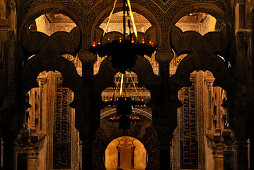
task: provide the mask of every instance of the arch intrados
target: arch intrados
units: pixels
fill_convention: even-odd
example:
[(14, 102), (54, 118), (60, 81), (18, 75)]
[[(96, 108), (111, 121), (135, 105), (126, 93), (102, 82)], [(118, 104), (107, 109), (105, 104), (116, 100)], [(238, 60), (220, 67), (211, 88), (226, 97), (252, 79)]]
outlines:
[[(214, 78), (213, 85), (213, 87), (217, 87), (216, 86), (221, 88), (225, 91), (228, 92), (232, 92), (228, 90), (232, 90), (230, 88), (222, 87), (222, 84), (218, 82), (217, 77), (218, 76), (215, 76), (220, 74), (220, 72), (216, 74), (217, 73), (213, 71), (215, 70), (213, 70), (206, 68), (204, 69), (194, 69), (190, 71), (188, 71), (188, 77), (185, 77), (185, 83), (188, 83), (186, 84), (180, 84), (180, 85), (177, 90), (178, 92), (181, 88), (185, 87), (189, 87), (187, 86), (190, 85), (190, 77), (193, 72), (195, 71), (199, 72), (197, 71), (208, 71), (212, 73)], [(228, 80), (232, 78), (233, 77), (229, 77), (228, 73), (226, 77), (225, 75), (225, 80)], [(176, 73), (178, 71), (177, 69)], [(174, 76), (173, 78), (175, 78)]]
[[(151, 92), (151, 88), (148, 87), (153, 85), (151, 83), (156, 83), (158, 82), (157, 79), (158, 78), (154, 73), (149, 61), (145, 58), (140, 56), (137, 58), (136, 65), (132, 68), (129, 70), (133, 72), (138, 76), (139, 80), (139, 83)], [(95, 76), (97, 80), (97, 81), (104, 80), (108, 80), (112, 83), (104, 85), (106, 84), (104, 83), (102, 86), (100, 90), (100, 93), (103, 93), (102, 92), (105, 88), (113, 86), (113, 80), (114, 76), (120, 71), (112, 67), (111, 63), (110, 65), (110, 60), (106, 58), (106, 59), (103, 60), (100, 66), (100, 68), (98, 72)], [(142, 73), (144, 70), (140, 69), (147, 65), (149, 66), (146, 71), (145, 69), (146, 74)], [(148, 79), (150, 80), (148, 83)], [(141, 65), (142, 63), (142, 67)], [(156, 82), (155, 80), (156, 78)]]
[[(61, 65), (58, 65), (51, 69), (47, 69), (43, 67), (45, 66), (38, 64), (40, 63), (39, 59), (35, 56), (36, 57), (33, 57), (26, 63), (22, 69), (22, 73), (21, 76), (22, 82), (25, 81), (25, 85), (22, 85), (24, 92), (26, 93), (36, 86), (38, 86), (37, 79), (37, 78), (41, 72), (46, 71), (46, 72), (51, 71), (58, 71), (61, 75), (63, 79), (62, 86), (65, 87), (69, 88), (73, 92), (75, 93), (77, 90), (77, 88), (74, 83), (67, 78), (77, 79), (75, 80), (79, 79), (77, 71), (74, 76), (72, 75), (67, 75), (74, 72), (70, 72), (71, 70), (73, 71), (75, 66), (70, 64), (72, 63), (68, 60), (62, 57), (63, 58), (60, 58), (59, 62), (61, 62)], [(33, 64), (37, 64), (37, 66), (35, 65)]]
[(207, 3), (199, 3), (197, 4), (193, 4), (186, 7), (180, 10), (175, 16), (172, 21), (172, 25), (174, 25), (183, 17), (191, 13), (200, 12), (208, 14), (214, 17), (218, 22), (228, 24), (229, 22), (229, 17), (225, 15), (227, 13), (215, 5)]
[(22, 35), (24, 30), (29, 28), (29, 27), (35, 19), (39, 17), (44, 14), (48, 13), (57, 14), (62, 14), (70, 18), (77, 26), (77, 27), (82, 28), (82, 23), (79, 22), (77, 18), (79, 17), (71, 11), (59, 4), (45, 4), (47, 5), (42, 5), (32, 9), (28, 12), (27, 13), (28, 15), (24, 18), (22, 23), (21, 24), (19, 38), (21, 41), (21, 35)]
[[(135, 3), (132, 3), (132, 11), (137, 13), (141, 15), (147, 19), (150, 23), (151, 25), (156, 27), (157, 28), (157, 32), (160, 38), (161, 33), (160, 30), (160, 26), (158, 21), (154, 15), (147, 9), (142, 6)], [(94, 32), (96, 27), (99, 27), (104, 20), (109, 16), (111, 11), (112, 11), (112, 5), (101, 12), (99, 16), (98, 16), (94, 22), (93, 26), (92, 27), (92, 35), (91, 40), (93, 40)], [(122, 11), (122, 4), (120, 3), (118, 3), (115, 8), (114, 13), (116, 13)]]
[[(147, 19), (152, 25), (157, 25), (158, 23), (158, 22), (155, 16), (147, 9), (142, 6), (141, 6), (137, 4), (133, 3), (131, 4), (132, 6), (132, 11), (137, 13), (141, 15)], [(110, 6), (100, 13), (100, 14), (96, 19), (94, 23), (96, 23), (93, 25), (98, 26), (109, 16), (111, 11), (112, 11), (112, 6)], [(120, 12), (124, 9), (122, 9), (122, 4), (120, 3), (118, 3), (115, 8), (114, 13)]]

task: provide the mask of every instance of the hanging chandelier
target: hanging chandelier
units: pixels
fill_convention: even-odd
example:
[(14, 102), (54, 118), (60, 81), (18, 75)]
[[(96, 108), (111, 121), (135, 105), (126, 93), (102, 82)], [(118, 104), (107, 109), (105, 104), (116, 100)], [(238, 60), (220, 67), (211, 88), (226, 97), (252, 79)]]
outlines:
[[(90, 51), (91, 52), (97, 55), (102, 58), (103, 57), (107, 57), (111, 58), (112, 66), (113, 67), (117, 69), (122, 73), (124, 74), (125, 71), (135, 66), (136, 60), (138, 56), (142, 56), (146, 55), (150, 57), (151, 57), (153, 53), (157, 50), (157, 46), (155, 46), (151, 41), (147, 45), (143, 39), (141, 43), (138, 40), (138, 36), (136, 27), (135, 25), (133, 13), (131, 7), (130, 0), (123, 0), (123, 37), (118, 40), (115, 40), (111, 42), (101, 42), (107, 30), (110, 21), (118, 0), (115, 0), (114, 7), (113, 5), (113, 9), (111, 12), (102, 36), (101, 41), (96, 44), (95, 41), (89, 49)], [(127, 20), (129, 29), (129, 36), (127, 36), (126, 31), (126, 18)], [(132, 21), (133, 30), (135, 37), (131, 37), (133, 36), (131, 32), (131, 23)], [(127, 14), (127, 19), (126, 17), (126, 12)]]
[[(108, 106), (116, 108), (116, 113), (112, 115), (107, 117), (107, 120), (111, 122), (118, 122), (119, 124), (119, 129), (123, 129), (124, 131), (130, 128), (130, 124), (133, 122), (138, 122), (142, 120), (142, 118), (138, 115), (140, 114), (135, 113), (134, 108), (137, 107), (146, 107), (146, 104), (144, 98), (140, 97), (139, 94), (138, 89), (135, 84), (134, 79), (135, 78), (130, 75), (133, 73), (129, 72), (129, 79), (133, 85), (134, 91), (135, 91), (137, 95), (131, 97), (127, 95), (127, 90), (125, 85), (124, 84), (124, 77), (127, 73), (127, 71), (125, 75), (121, 73), (116, 76), (120, 75), (121, 77), (120, 79), (116, 78), (116, 85), (115, 90), (112, 97), (108, 100), (106, 98), (104, 102), (106, 106)], [(119, 90), (119, 93), (116, 92)], [(117, 81), (120, 80), (120, 82)]]
[(105, 103), (108, 105), (110, 105), (117, 108), (117, 114), (109, 117), (109, 121), (114, 122), (118, 122), (119, 124), (119, 129), (121, 129), (125, 130), (130, 128), (131, 121), (132, 122), (137, 122), (141, 120), (141, 118), (137, 115), (133, 114), (132, 109), (133, 111), (133, 107), (137, 106), (144, 105), (144, 102), (132, 100), (131, 97), (119, 97), (118, 99), (114, 101), (109, 101)]
[[(127, 97), (127, 93), (124, 97), (123, 88), (123, 82), (126, 71), (127, 71), (134, 67), (136, 63), (137, 57), (140, 56), (144, 57), (144, 55), (151, 57), (153, 53), (157, 50), (157, 46), (155, 46), (150, 40), (148, 45), (143, 39), (140, 43), (138, 40), (137, 30), (135, 25), (133, 13), (131, 7), (130, 0), (123, 0), (123, 34), (122, 38), (115, 40), (111, 42), (107, 41), (108, 42), (102, 42), (104, 36), (107, 30), (110, 21), (118, 0), (115, 0), (113, 8), (111, 12), (102, 36), (100, 41), (96, 45), (95, 41), (89, 49), (93, 53), (101, 57), (106, 57), (110, 58), (112, 63), (112, 67), (113, 67), (119, 70), (121, 74), (120, 95), (116, 98), (112, 97), (112, 100), (108, 101), (105, 101), (105, 105), (115, 107), (118, 112), (114, 115), (109, 117), (108, 120), (112, 122), (119, 122), (119, 128), (125, 130), (130, 128), (131, 122), (136, 122), (142, 120), (139, 116), (133, 113), (134, 106), (142, 106), (145, 104), (143, 99), (137, 101), (130, 97)], [(129, 28), (129, 35), (126, 34), (126, 20)], [(131, 22), (133, 29), (133, 34), (131, 31)], [(135, 84), (133, 80), (134, 87), (137, 91)]]

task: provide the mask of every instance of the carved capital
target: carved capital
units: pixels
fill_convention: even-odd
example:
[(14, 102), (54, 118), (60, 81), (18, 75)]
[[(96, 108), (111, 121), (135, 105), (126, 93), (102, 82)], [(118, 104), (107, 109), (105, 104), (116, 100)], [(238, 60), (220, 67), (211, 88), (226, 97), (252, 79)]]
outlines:
[(214, 157), (223, 157), (225, 146), (225, 145), (221, 143), (219, 144), (214, 144), (213, 147), (213, 151)]
[(81, 50), (80, 51), (78, 54), (78, 56), (82, 63), (88, 62), (94, 64), (96, 62), (97, 58), (97, 56), (96, 55), (92, 53), (87, 50), (83, 50), (85, 49)]
[(158, 51), (155, 56), (157, 61), (162, 62), (169, 62), (174, 58), (174, 54), (171, 49), (169, 49), (162, 51)]

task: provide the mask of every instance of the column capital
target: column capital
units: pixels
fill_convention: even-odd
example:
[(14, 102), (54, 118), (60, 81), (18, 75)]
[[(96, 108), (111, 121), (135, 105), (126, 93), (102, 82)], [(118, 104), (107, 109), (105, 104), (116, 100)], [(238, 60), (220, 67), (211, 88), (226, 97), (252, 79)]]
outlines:
[(164, 50), (156, 52), (156, 53), (155, 57), (158, 62), (168, 62), (168, 63), (174, 58), (174, 54), (172, 50), (173, 49), (166, 49), (168, 50)]
[(82, 63), (88, 62), (94, 64), (96, 62), (97, 58), (98, 57), (94, 54), (88, 51), (88, 49), (81, 49), (78, 54), (78, 56)]
[(213, 147), (213, 151), (214, 157), (219, 158), (223, 158), (224, 157), (224, 153), (225, 145), (221, 143), (217, 144), (213, 144), (212, 149)]

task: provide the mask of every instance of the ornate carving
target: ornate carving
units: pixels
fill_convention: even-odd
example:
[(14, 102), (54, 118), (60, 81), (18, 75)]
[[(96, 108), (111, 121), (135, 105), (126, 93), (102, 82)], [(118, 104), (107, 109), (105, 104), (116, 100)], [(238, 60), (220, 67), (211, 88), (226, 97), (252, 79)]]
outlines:
[(171, 36), (172, 34), (171, 42), (172, 46), (178, 55), (184, 54), (188, 54), (180, 63), (174, 76), (173, 75), (171, 80), (178, 84), (177, 89), (190, 84), (189, 79), (190, 73), (196, 70), (201, 70), (205, 71), (208, 70), (212, 72), (215, 78), (213, 86), (219, 86), (228, 91), (234, 89), (233, 84), (233, 77), (229, 74), (229, 70), (225, 62), (219, 56), (219, 55), (227, 57), (228, 51), (230, 47), (229, 43), (227, 41), (228, 34), (224, 34), (220, 32), (214, 32), (208, 33), (202, 37), (199, 33), (192, 31), (188, 31), (183, 33), (177, 26), (173, 26)]
[(35, 54), (25, 65), (23, 69), (22, 78), (23, 87), (24, 93), (28, 91), (32, 88), (38, 86), (36, 80), (37, 77), (40, 72), (45, 71), (56, 70), (60, 71), (64, 79), (62, 85), (68, 87), (75, 92), (77, 89), (77, 84), (80, 84), (80, 77), (77, 73), (75, 66), (70, 61), (60, 56), (63, 54), (70, 54), (75, 56), (80, 43), (80, 32), (78, 28), (74, 28), (70, 33), (64, 32), (57, 32), (49, 37), (43, 33), (37, 32), (27, 32), (23, 34), (23, 39), (22, 43), (24, 48), (27, 55), (28, 56)]

